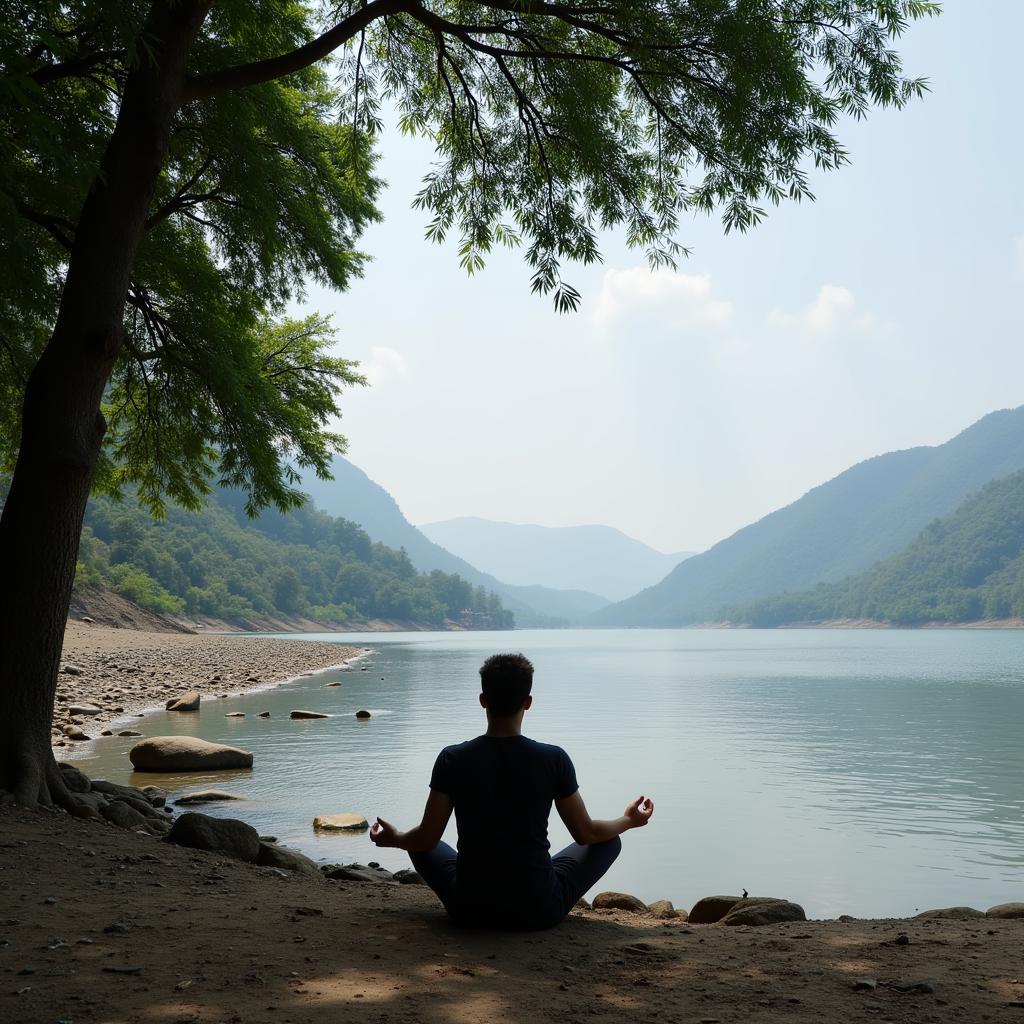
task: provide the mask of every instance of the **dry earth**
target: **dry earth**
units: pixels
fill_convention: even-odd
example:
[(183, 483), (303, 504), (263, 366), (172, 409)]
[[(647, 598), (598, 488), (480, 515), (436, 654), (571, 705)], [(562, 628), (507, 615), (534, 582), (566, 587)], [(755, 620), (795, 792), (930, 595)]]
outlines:
[[(98, 822), (5, 807), (0, 809), (0, 1000), (2, 1019), (20, 1024), (332, 1024), (355, 1020), (377, 1024), (466, 1024), (491, 1021), (628, 1024), (650, 1020), (660, 1024), (756, 1022), (919, 1022), (1024, 1020), (1024, 920), (807, 922), (753, 928), (664, 922), (625, 912), (579, 912), (551, 932), (527, 934), (464, 932), (449, 925), (429, 892), (421, 887), (332, 882), (316, 876), (281, 877), (272, 871), (185, 849)], [(926, 982), (918, 991), (899, 991), (898, 984)], [(878, 987), (855, 990), (857, 979), (872, 979)]]

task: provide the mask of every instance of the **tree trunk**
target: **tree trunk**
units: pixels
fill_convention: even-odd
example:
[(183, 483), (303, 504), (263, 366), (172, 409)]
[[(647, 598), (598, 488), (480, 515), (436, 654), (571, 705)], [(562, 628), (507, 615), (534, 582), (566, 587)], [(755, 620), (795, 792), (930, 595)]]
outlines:
[(150, 50), (140, 45), (141, 63), (128, 77), (119, 115), (97, 177), (83, 205), (68, 266), (61, 304), (51, 340), (30, 376), (25, 395), (19, 456), (0, 523), (0, 788), (12, 792), (21, 804), (71, 804), (72, 799), (61, 781), (50, 745), (53, 701), (83, 519), (105, 426), (99, 404), (123, 342), (123, 317), (131, 269), (167, 153), (174, 115), (181, 101), (188, 52), (211, 4), (208, 0), (156, 0), (143, 29)]

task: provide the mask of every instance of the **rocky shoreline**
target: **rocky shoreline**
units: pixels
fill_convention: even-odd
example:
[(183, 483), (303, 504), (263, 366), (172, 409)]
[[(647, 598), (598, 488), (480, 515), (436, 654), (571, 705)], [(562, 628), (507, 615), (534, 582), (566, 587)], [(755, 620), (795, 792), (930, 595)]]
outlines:
[(116, 628), (95, 623), (69, 621), (66, 631), (52, 724), (52, 742), (55, 747), (72, 746), (119, 729), (130, 731), (130, 718), (164, 705), (168, 698), (197, 689), (207, 700), (275, 685), (304, 674), (345, 664), (366, 653), (366, 649), (316, 641), (142, 631)]

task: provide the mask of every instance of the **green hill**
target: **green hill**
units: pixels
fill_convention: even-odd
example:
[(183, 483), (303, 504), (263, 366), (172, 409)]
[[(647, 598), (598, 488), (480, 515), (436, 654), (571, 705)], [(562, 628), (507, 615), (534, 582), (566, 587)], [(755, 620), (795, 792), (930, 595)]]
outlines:
[(309, 506), (284, 514), (269, 509), (254, 521), (245, 517), (243, 496), (237, 491), (218, 490), (205, 510), (195, 514), (171, 507), (165, 520), (155, 521), (133, 502), (98, 498), (89, 502), (76, 585), (103, 584), (149, 610), (168, 615), (207, 616), (241, 622), (264, 618), (302, 618), (338, 624), (376, 619), (400, 620), (441, 626), (452, 621), (473, 628), (513, 628), (515, 619), (496, 596), (450, 572), (419, 573), (406, 553), (375, 542), (355, 523), (326, 515)]
[(784, 591), (800, 591), (819, 582), (836, 582), (902, 550), (933, 519), (947, 515), (986, 483), (1024, 468), (1024, 407), (992, 413), (944, 444), (890, 453), (862, 462), (788, 506), (737, 532), (706, 552), (684, 561), (657, 585), (589, 617), (588, 626), (680, 626), (718, 619), (723, 606), (735, 606)]
[(808, 592), (778, 595), (722, 612), (726, 619), (755, 626), (776, 626), (788, 623), (828, 621), (838, 619), (867, 619), (902, 625), (1024, 617), (1024, 471), (989, 484), (949, 516), (930, 523), (909, 547), (865, 572), (836, 584), (822, 584)]

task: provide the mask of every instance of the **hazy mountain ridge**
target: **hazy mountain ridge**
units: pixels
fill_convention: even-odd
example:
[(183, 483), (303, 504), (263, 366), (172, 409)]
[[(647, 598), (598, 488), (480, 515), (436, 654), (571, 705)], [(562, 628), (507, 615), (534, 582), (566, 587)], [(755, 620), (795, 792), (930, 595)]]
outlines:
[(607, 600), (595, 594), (581, 592), (577, 589), (554, 589), (536, 586), (517, 586), (506, 583), (485, 572), (431, 540), (407, 519), (390, 493), (347, 459), (336, 457), (332, 463), (333, 480), (321, 480), (315, 477), (304, 477), (302, 487), (320, 509), (359, 524), (373, 539), (392, 547), (404, 549), (417, 569), (426, 573), (435, 569), (458, 575), (477, 586), (482, 586), (500, 596), (505, 607), (514, 612), (518, 626), (545, 626), (562, 625), (579, 620), (608, 604)]
[(775, 595), (737, 608), (723, 610), (723, 617), (738, 623), (765, 627), (846, 619), (867, 619), (899, 625), (916, 625), (1024, 618), (1024, 470), (988, 484), (948, 516), (931, 522), (907, 548), (863, 573), (834, 584), (820, 584), (811, 591)]
[(533, 585), (590, 592), (610, 600), (622, 600), (655, 583), (692, 553), (666, 554), (609, 526), (595, 525), (557, 527), (501, 522), (475, 517), (459, 517), (421, 525), (420, 529), (428, 538), (465, 559), (478, 568), (508, 583), (522, 586)]
[(950, 514), (969, 496), (989, 482), (1024, 468), (1024, 407), (991, 413), (942, 445), (891, 452), (861, 462), (787, 506), (742, 529), (704, 553), (683, 562), (660, 583), (627, 600), (598, 611), (587, 622), (596, 626), (683, 626), (716, 619), (724, 606), (737, 606), (784, 591), (799, 591), (821, 582), (833, 582), (862, 571), (905, 548), (931, 520)]

